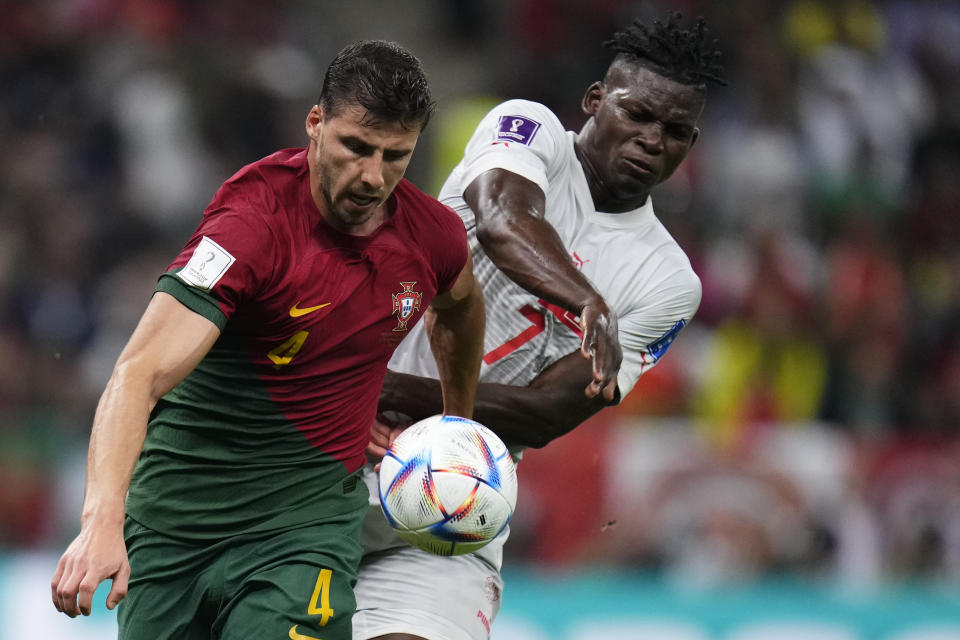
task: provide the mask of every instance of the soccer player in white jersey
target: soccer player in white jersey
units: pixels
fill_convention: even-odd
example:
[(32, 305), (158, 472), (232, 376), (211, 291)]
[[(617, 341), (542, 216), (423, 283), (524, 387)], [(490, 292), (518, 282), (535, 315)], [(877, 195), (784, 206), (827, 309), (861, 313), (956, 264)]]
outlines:
[[(458, 212), (467, 227), (477, 277), (483, 286), (487, 316), (484, 355), (473, 418), (497, 432), (518, 454), (524, 447), (542, 447), (631, 391), (640, 376), (655, 365), (699, 307), (701, 284), (682, 250), (655, 216), (649, 191), (672, 174), (699, 137), (697, 122), (704, 105), (707, 81), (722, 83), (715, 42), (707, 39), (703, 20), (687, 30), (675, 14), (649, 27), (636, 21), (605, 44), (616, 52), (603, 80), (589, 85), (581, 104), (589, 118), (578, 134), (566, 130), (547, 106), (522, 100), (510, 100), (494, 108), (477, 127), (460, 162), (441, 189), (440, 199)], [(354, 618), (354, 640), (485, 640), (500, 606), (502, 549), (506, 533), (473, 555), (437, 557), (401, 542), (388, 527), (378, 505), (370, 507), (365, 534), (365, 554), (357, 587), (358, 611)], [(379, 406), (416, 420), (441, 411), (437, 372), (430, 358), (429, 341), (444, 338), (430, 332), (429, 321), (408, 336), (395, 353)], [(617, 325), (622, 357), (614, 397), (583, 390), (597, 376), (582, 351), (580, 314), (585, 292), (600, 291)], [(370, 451), (380, 451), (396, 431), (380, 424), (375, 429)], [(377, 495), (376, 476), (371, 465), (366, 476), (373, 496)]]

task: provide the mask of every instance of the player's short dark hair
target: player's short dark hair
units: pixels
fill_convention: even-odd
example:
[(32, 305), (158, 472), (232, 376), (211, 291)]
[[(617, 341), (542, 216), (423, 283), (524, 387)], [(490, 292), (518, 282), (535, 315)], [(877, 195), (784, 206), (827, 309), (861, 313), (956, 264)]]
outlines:
[(708, 31), (704, 18), (698, 18), (691, 29), (681, 28), (682, 13), (674, 12), (669, 15), (666, 23), (654, 19), (652, 28), (644, 24), (638, 17), (624, 30), (617, 33), (602, 45), (616, 52), (614, 62), (621, 60), (633, 61), (663, 76), (687, 85), (704, 85), (707, 81), (726, 86), (722, 77), (723, 69), (719, 63), (721, 53), (717, 45), (717, 40), (708, 38)]
[(435, 108), (428, 83), (419, 59), (397, 43), (380, 40), (365, 40), (348, 45), (338, 53), (326, 71), (318, 103), (325, 112), (334, 117), (343, 106), (359, 105), (367, 111), (367, 123), (388, 122), (399, 122), (406, 128), (424, 130)]

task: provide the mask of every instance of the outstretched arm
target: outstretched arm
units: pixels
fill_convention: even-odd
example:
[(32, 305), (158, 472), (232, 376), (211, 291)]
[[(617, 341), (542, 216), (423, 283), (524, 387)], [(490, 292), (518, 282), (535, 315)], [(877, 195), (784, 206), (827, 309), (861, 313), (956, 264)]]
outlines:
[(467, 262), (451, 290), (436, 297), (424, 317), (432, 351), (440, 374), (439, 385), (442, 391), (443, 413), (465, 417), (472, 417), (482, 354), (485, 325), (485, 312), (482, 291), (473, 274), (471, 258), (469, 252)]
[(574, 265), (554, 228), (544, 219), (545, 195), (537, 184), (512, 172), (502, 169), (491, 169), (478, 176), (465, 190), (464, 199), (474, 212), (477, 224), (477, 236), (487, 255), (509, 278), (532, 293), (579, 316), (583, 330), (582, 355), (592, 360), (592, 371), (584, 392), (589, 398), (601, 394), (608, 402), (615, 397), (617, 374), (623, 357), (618, 339), (617, 321), (601, 295)]
[[(618, 395), (609, 403), (600, 396), (589, 398), (580, 392), (584, 384), (591, 376), (590, 364), (580, 356), (578, 351), (562, 358), (546, 369), (526, 387), (481, 382), (477, 387), (474, 419), (492, 429), (509, 445), (539, 448), (573, 429), (603, 408), (618, 400)], [(434, 379), (389, 371), (381, 394), (380, 409), (397, 411), (418, 420), (441, 412), (439, 383)]]
[(88, 452), (86, 489), (81, 520), (81, 531), (61, 557), (51, 584), (53, 603), (56, 608), (71, 617), (90, 614), (93, 593), (102, 580), (112, 579), (113, 583), (107, 598), (107, 607), (112, 609), (126, 594), (130, 570), (123, 535), (126, 492), (145, 437), (149, 414), (160, 397), (181, 381), (200, 361), (213, 345), (219, 335), (216, 325), (183, 305), (167, 293), (156, 293), (119, 358), (96, 410)]

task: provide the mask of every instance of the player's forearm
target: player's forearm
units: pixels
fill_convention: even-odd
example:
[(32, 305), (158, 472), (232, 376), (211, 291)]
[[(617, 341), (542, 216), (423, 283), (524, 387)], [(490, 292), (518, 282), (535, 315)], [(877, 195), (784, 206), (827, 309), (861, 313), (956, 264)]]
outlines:
[(219, 331), (213, 323), (190, 310), (167, 294), (159, 293), (154, 296), (116, 365), (99, 403), (95, 417), (88, 456), (87, 487), (83, 515), (84, 522), (90, 519), (105, 519), (122, 522), (126, 492), (145, 437), (149, 415), (158, 400), (184, 378), (199, 362), (219, 336)]
[(478, 233), (478, 238), (488, 256), (511, 280), (540, 298), (578, 315), (589, 304), (603, 303), (603, 299), (586, 278), (573, 264), (552, 227), (543, 220), (527, 217), (522, 219), (503, 220), (484, 226), (483, 231)]
[(587, 304), (603, 304), (603, 297), (576, 267), (555, 229), (544, 219), (545, 199), (542, 191), (534, 183), (504, 170), (493, 170), (478, 177), (464, 193), (464, 197), (475, 213), (477, 222), (477, 237), (489, 258), (512, 280), (524, 288), (545, 300), (578, 315)]
[(149, 412), (153, 404), (149, 382), (129, 367), (118, 364), (99, 402), (95, 417), (88, 451), (86, 492), (82, 515), (82, 522), (84, 526), (95, 522), (105, 524), (122, 526), (126, 493), (134, 467), (140, 454), (145, 436)]
[(383, 385), (378, 406), (380, 412), (394, 411), (404, 415), (415, 421), (443, 412), (443, 401), (440, 383), (437, 379), (401, 373), (388, 370)]
[(453, 306), (434, 309), (429, 328), (430, 343), (438, 368), (443, 400), (443, 413), (467, 417), (472, 416), (482, 354), (485, 325), (485, 313), (482, 292), (475, 280), (470, 294)]
[[(490, 428), (508, 444), (527, 447), (539, 448), (575, 428), (608, 404), (600, 398), (587, 398), (579, 391), (586, 372), (584, 361), (574, 354), (557, 363), (528, 387), (491, 383), (478, 383), (474, 408), (473, 419)], [(388, 371), (381, 396), (379, 410), (384, 411), (398, 411), (416, 421), (441, 412), (442, 407), (439, 381), (430, 378)]]
[(475, 419), (486, 425), (498, 434), (507, 444), (538, 448), (572, 430), (611, 402), (600, 396), (587, 397), (581, 391), (585, 380), (590, 378), (590, 364), (575, 351), (553, 363), (525, 387), (496, 384), (482, 384), (478, 390), (475, 414)]
[(563, 395), (533, 388), (489, 383), (479, 385), (473, 418), (491, 429), (508, 445), (539, 448), (572, 430), (605, 406), (601, 399), (586, 399), (579, 390)]
[[(490, 428), (509, 444), (527, 447), (540, 447), (572, 429), (590, 414), (586, 415), (581, 419), (578, 411), (557, 411), (552, 399), (545, 394), (528, 388), (492, 383), (480, 383), (477, 388), (473, 414), (473, 419)], [(439, 381), (435, 379), (389, 371), (381, 394), (379, 411), (397, 411), (416, 421), (442, 412), (441, 390)]]

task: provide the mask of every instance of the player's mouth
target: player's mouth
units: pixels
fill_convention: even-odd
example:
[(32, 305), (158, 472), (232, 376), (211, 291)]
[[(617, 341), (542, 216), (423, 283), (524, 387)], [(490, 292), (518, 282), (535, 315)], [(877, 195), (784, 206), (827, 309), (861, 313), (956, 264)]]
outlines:
[(623, 157), (624, 164), (627, 168), (628, 172), (638, 177), (646, 179), (655, 175), (655, 171), (653, 167), (640, 159), (628, 157)]
[(355, 209), (364, 210), (379, 204), (380, 200), (378, 197), (366, 195), (354, 194), (352, 193), (347, 195), (346, 199)]

